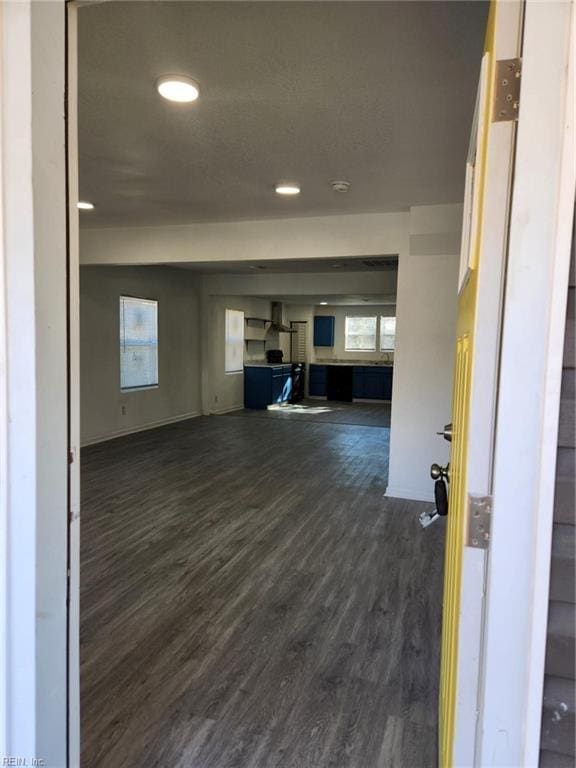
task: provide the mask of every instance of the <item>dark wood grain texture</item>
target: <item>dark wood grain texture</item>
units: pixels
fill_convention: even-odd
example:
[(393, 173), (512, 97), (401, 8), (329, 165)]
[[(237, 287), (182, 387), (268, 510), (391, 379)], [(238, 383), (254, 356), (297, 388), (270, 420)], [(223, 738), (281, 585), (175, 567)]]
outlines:
[(301, 416), (264, 418), (202, 417), (94, 446), (83, 451), (83, 484), (81, 625), (83, 768), (230, 768), (422, 768), (436, 764), (437, 703), (444, 530), (440, 523), (422, 532), (416, 518), (425, 505), (384, 498), (389, 429), (303, 420)]

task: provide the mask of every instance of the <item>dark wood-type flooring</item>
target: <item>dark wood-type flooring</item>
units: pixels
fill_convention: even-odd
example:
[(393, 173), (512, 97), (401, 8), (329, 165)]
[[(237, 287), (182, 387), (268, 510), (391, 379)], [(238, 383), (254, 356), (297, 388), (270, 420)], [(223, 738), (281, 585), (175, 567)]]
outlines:
[(83, 503), (81, 559), (82, 768), (422, 768), (435, 765), (443, 540), (442, 524), (421, 531), (416, 518), (425, 504), (384, 499), (389, 429), (326, 423), (296, 416), (289, 418), (204, 417), (90, 447), (83, 452)]
[(390, 427), (391, 408), (390, 404), (364, 403), (352, 403), (314, 399), (306, 399), (299, 403), (273, 407), (266, 410), (246, 409), (229, 413), (228, 417), (271, 418), (295, 419), (306, 422), (311, 421), (325, 423), (336, 423), (363, 426)]

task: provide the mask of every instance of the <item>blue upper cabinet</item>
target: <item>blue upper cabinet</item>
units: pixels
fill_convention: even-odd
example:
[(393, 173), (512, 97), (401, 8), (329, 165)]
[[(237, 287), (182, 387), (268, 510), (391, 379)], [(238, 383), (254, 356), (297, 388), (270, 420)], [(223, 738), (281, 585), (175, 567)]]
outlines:
[(314, 346), (334, 347), (335, 327), (335, 316), (314, 316)]

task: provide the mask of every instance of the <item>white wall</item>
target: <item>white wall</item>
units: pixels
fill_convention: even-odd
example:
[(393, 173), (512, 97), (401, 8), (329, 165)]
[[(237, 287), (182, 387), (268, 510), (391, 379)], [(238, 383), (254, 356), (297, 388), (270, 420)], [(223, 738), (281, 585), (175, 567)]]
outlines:
[[(378, 350), (371, 352), (355, 351), (351, 352), (345, 350), (345, 320), (347, 316), (355, 317), (380, 316), (390, 317), (395, 315), (395, 305), (338, 306), (325, 305), (313, 307), (313, 315), (335, 316), (335, 342), (334, 347), (313, 347), (311, 362), (320, 361), (344, 361), (377, 362), (393, 360), (394, 352), (382, 352)], [(379, 344), (379, 336), (377, 336), (377, 347)]]
[[(200, 380), (200, 312), (199, 279), (194, 274), (168, 267), (81, 267), (81, 431), (83, 445), (151, 426), (198, 415), (201, 409)], [(121, 393), (120, 388), (119, 295), (126, 295), (159, 300), (159, 386), (153, 389)]]
[(205, 275), (204, 282), (206, 293), (213, 295), (262, 296), (269, 298), (275, 296), (301, 297), (304, 304), (307, 296), (311, 297), (308, 302), (317, 301), (315, 297), (322, 296), (322, 300), (329, 300), (333, 296), (376, 294), (381, 295), (384, 301), (394, 301), (396, 290), (396, 271), (369, 271), (345, 272), (335, 270), (329, 272), (307, 273), (283, 273), (217, 274)]
[(459, 262), (459, 235), (461, 224), (462, 206), (412, 207), (410, 217), (410, 251), (399, 260), (396, 345), (392, 405), (389, 481), (387, 496), (433, 501), (433, 483), (428, 474), (432, 462), (447, 463), (450, 445), (435, 433), (451, 420), (454, 355), (456, 331), (457, 285)]
[(367, 214), (258, 221), (197, 224), (184, 226), (84, 229), (80, 232), (81, 262), (87, 264), (145, 264), (179, 262), (197, 262), (326, 258), (398, 254), (403, 245), (407, 219), (407, 213)]
[[(225, 309), (232, 309), (243, 311), (245, 316), (270, 318), (271, 302), (267, 299), (236, 296), (207, 296), (205, 300), (203, 314), (202, 334), (205, 341), (203, 359), (205, 374), (203, 378), (203, 413), (208, 414), (223, 413), (244, 407), (244, 373), (225, 373)], [(278, 348), (278, 334), (269, 334), (266, 345), (252, 342), (245, 344), (244, 362), (265, 362), (265, 349)]]
[[(396, 253), (400, 256), (396, 302), (397, 331), (392, 412), (389, 494), (410, 498), (431, 499), (433, 490), (428, 468), (433, 461), (447, 461), (450, 447), (434, 434), (450, 419), (456, 308), (456, 288), (462, 205), (414, 207), (409, 213), (360, 215), (274, 221), (201, 224), (182, 227), (82, 230), (80, 251), (84, 263), (129, 264), (192, 261), (204, 263), (235, 260), (325, 258)], [(394, 273), (362, 272), (350, 273), (205, 275), (197, 278), (201, 282), (202, 390), (202, 412), (219, 412), (241, 407), (243, 400), (243, 378), (241, 374), (224, 375), (224, 311), (227, 306), (258, 315), (250, 297), (301, 296), (326, 296), (381, 294), (384, 302), (394, 301), (396, 292)], [(327, 359), (327, 353), (310, 350), (310, 358)], [(292, 306), (285, 319), (298, 319)], [(338, 358), (346, 360), (347, 354), (337, 349)]]

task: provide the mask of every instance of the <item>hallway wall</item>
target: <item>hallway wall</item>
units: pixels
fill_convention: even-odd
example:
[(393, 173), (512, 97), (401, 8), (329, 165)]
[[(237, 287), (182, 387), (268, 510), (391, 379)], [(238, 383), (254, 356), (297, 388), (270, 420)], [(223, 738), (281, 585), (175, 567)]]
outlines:
[[(198, 415), (200, 411), (200, 320), (198, 278), (185, 270), (165, 267), (81, 267), (81, 444), (89, 444), (148, 427)], [(159, 387), (151, 389), (123, 393), (120, 389), (119, 300), (120, 294), (158, 300), (159, 358)]]
[(451, 420), (454, 356), (456, 331), (457, 292), (462, 205), (412, 207), (410, 217), (409, 252), (399, 260), (396, 342), (392, 404), (390, 462), (388, 496), (412, 499), (433, 501), (433, 483), (428, 474), (432, 462), (447, 463), (450, 453), (450, 445), (435, 433)]

